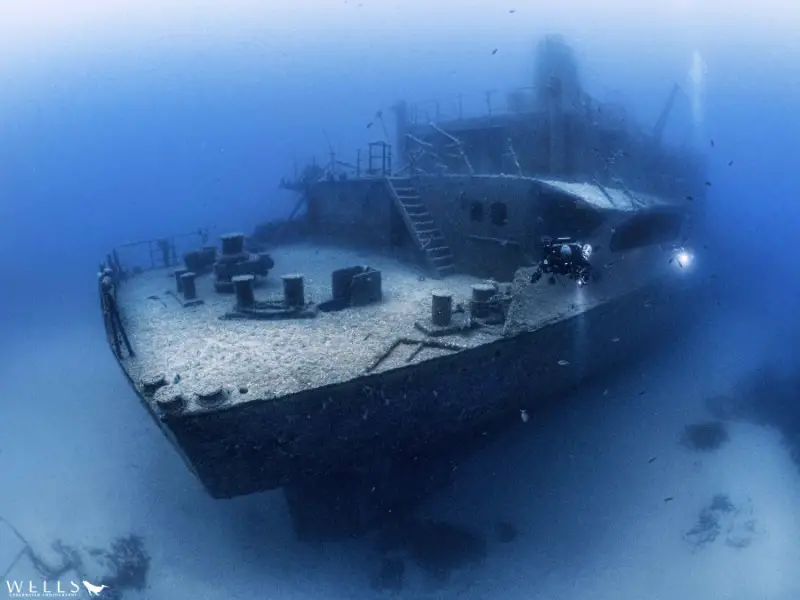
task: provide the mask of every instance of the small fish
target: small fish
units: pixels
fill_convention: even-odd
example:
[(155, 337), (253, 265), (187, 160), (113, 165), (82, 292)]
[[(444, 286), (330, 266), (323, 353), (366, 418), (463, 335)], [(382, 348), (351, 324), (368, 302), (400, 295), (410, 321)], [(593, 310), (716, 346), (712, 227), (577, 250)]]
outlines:
[(618, 343), (620, 340), (620, 338), (619, 337), (615, 337), (610, 340), (614, 343)]
[(509, 12), (510, 14), (514, 14), (516, 11), (516, 9), (510, 9)]
[(369, 122), (366, 127), (367, 127), (367, 129), (371, 128), (371, 127), (373, 124), (373, 122)]
[(674, 500), (674, 497), (670, 497), (672, 496), (664, 498), (664, 502), (666, 503), (670, 502)]
[(606, 389), (605, 389), (603, 393), (603, 396), (607, 396), (608, 395), (608, 391), (610, 390)]
[(710, 139), (710, 145), (713, 147), (715, 147), (715, 144), (714, 139)]
[(605, 269), (606, 268), (609, 268), (614, 265), (614, 261), (609, 261), (603, 265)]
[(645, 395), (646, 393), (647, 395), (647, 391), (645, 390), (638, 393), (640, 394), (638, 394), (640, 397)]
[(652, 301), (648, 300), (643, 303), (643, 305), (646, 307), (652, 307), (654, 303)]
[(498, 51), (498, 49), (496, 48), (490, 53), (493, 55), (495, 55)]
[(656, 459), (656, 457), (650, 457), (648, 461), (648, 464), (652, 464)]
[(686, 198), (688, 201), (692, 201), (694, 200), (693, 196), (689, 195), (687, 195)]
[(728, 162), (728, 166), (732, 166), (734, 162), (733, 160), (732, 160)]
[(562, 359), (560, 360), (559, 360), (557, 364), (560, 366), (568, 366), (570, 363), (566, 360)]
[(521, 410), (520, 411), (520, 416), (523, 423), (527, 423), (530, 419), (530, 417), (527, 411), (528, 410), (523, 409)]
[(710, 187), (712, 185), (710, 181), (706, 181), (705, 184), (706, 186)]

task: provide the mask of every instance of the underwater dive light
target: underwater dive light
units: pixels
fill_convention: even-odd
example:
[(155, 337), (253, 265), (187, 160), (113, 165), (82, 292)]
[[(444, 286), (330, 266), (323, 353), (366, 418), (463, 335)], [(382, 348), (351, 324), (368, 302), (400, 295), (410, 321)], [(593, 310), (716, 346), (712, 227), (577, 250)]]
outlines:
[(677, 264), (680, 268), (685, 269), (689, 267), (693, 262), (694, 257), (692, 253), (685, 249), (679, 249), (674, 256), (673, 259)]

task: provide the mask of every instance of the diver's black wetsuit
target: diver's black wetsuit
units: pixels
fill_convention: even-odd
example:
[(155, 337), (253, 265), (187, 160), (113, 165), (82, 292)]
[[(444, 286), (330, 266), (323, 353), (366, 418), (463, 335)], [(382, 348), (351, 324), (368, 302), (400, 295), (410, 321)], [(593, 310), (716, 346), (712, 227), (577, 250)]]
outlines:
[(555, 275), (564, 275), (576, 280), (580, 284), (587, 284), (592, 274), (592, 267), (582, 246), (577, 243), (561, 243), (546, 246), (546, 254), (531, 277), (531, 283), (537, 283), (541, 278), (544, 273), (551, 274), (550, 283), (555, 283)]

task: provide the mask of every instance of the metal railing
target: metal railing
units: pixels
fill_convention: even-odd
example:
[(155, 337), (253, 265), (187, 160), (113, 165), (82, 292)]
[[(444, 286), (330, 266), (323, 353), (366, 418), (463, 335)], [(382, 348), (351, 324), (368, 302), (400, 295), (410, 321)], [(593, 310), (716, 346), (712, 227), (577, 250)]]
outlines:
[(526, 112), (533, 109), (536, 88), (532, 86), (518, 88), (510, 91), (488, 90), (483, 92), (466, 94), (460, 93), (444, 101), (437, 100), (423, 101), (408, 104), (408, 118), (409, 124), (425, 124), (433, 122), (456, 120), (488, 116)]
[[(527, 113), (537, 111), (537, 88), (533, 86), (523, 86), (508, 91), (488, 90), (483, 92), (466, 94), (460, 93), (444, 101), (436, 100), (407, 103), (408, 125), (425, 125), (432, 122), (443, 122), (474, 118)], [(616, 103), (603, 102), (581, 91), (579, 99), (567, 102), (565, 108), (580, 112), (595, 113), (601, 109), (620, 109)]]
[(209, 229), (201, 229), (197, 231), (160, 238), (132, 242), (120, 245), (113, 249), (106, 258), (106, 265), (116, 272), (129, 276), (139, 272), (178, 266), (183, 263), (183, 257), (186, 252), (199, 249), (208, 244), (209, 236)]
[(366, 154), (360, 149), (356, 150), (355, 162), (351, 163), (340, 159), (341, 155), (331, 151), (327, 165), (321, 167), (314, 158), (300, 173), (296, 172), (293, 178), (282, 178), (278, 187), (297, 192), (305, 192), (310, 186), (319, 181), (334, 179), (367, 178), (381, 178), (390, 176), (393, 172), (393, 146), (388, 143), (379, 141), (369, 143)]

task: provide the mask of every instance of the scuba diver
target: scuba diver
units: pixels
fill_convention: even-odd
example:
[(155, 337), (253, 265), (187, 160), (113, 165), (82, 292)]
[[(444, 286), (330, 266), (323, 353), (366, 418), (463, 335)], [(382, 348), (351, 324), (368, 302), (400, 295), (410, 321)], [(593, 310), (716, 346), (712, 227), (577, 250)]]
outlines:
[(556, 281), (556, 275), (563, 275), (575, 280), (579, 286), (586, 285), (594, 275), (594, 271), (589, 259), (592, 252), (592, 245), (578, 243), (568, 238), (558, 238), (554, 240), (544, 237), (543, 244), (544, 257), (531, 277), (531, 283), (537, 283), (544, 274), (549, 274), (549, 283), (553, 285)]

